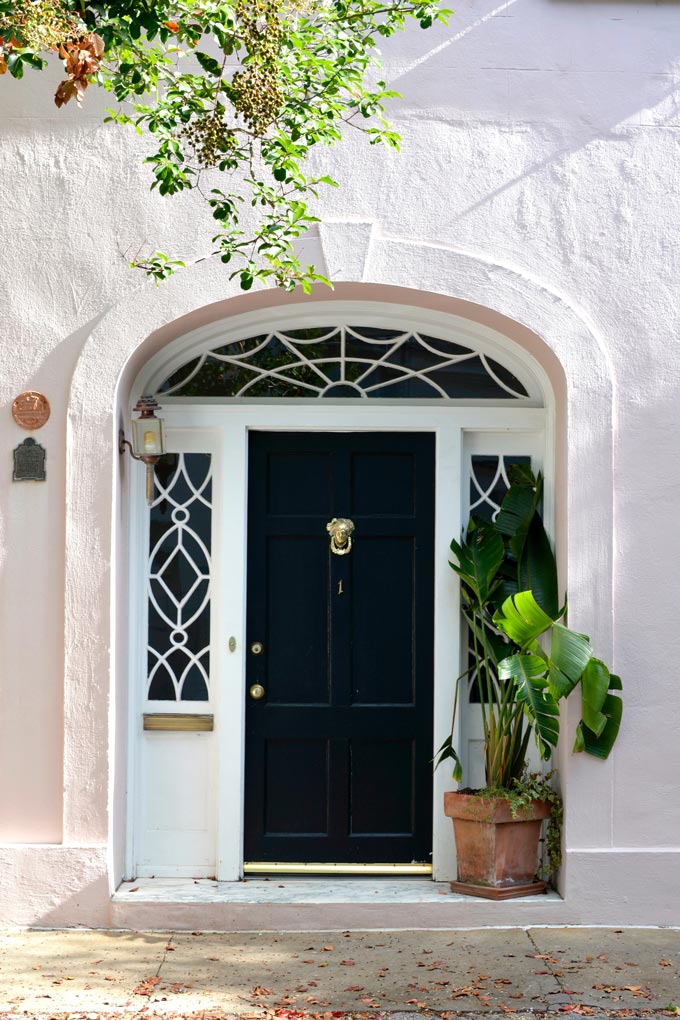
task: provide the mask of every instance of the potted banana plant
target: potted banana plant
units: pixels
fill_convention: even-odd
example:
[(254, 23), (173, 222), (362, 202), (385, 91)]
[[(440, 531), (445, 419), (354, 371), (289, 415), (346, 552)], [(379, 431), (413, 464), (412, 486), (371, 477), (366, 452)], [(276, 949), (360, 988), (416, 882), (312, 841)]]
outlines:
[[(473, 517), (462, 540), (450, 543), (455, 559), (451, 564), (460, 579), (463, 614), (469, 630), (471, 652), (467, 670), (457, 679), (454, 703), (454, 724), (461, 682), (478, 684), (483, 729), (486, 788), (480, 791), (464, 790), (445, 794), (445, 813), (453, 819), (458, 861), (458, 881), (451, 884), (455, 891), (497, 899), (543, 892), (546, 883), (534, 880), (541, 826), (557, 798), (540, 783), (523, 781), (532, 737), (544, 762), (550, 759), (560, 736), (560, 702), (580, 687), (582, 717), (578, 725), (574, 750), (606, 759), (617, 737), (622, 713), (621, 680), (593, 655), (588, 637), (565, 626), (566, 605), (559, 606), (556, 561), (541, 518), (542, 478), (523, 465), (515, 465), (510, 472), (510, 485), (494, 522)], [(439, 750), (435, 765), (451, 760), (454, 780), (462, 781), (462, 764), (453, 744), (453, 730)]]

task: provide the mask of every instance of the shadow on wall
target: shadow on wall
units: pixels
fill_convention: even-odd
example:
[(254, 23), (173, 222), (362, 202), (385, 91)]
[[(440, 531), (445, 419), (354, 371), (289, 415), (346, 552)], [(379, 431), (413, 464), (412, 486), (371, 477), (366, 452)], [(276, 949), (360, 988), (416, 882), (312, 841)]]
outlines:
[[(597, 142), (632, 141), (641, 130), (680, 126), (680, 56), (676, 45), (678, 1), (663, 6), (628, 4), (615, 14), (619, 0), (607, 0), (606, 4), (567, 0), (509, 0), (503, 3), (462, 0), (448, 27), (438, 26), (423, 33), (413, 26), (385, 55), (388, 87), (397, 88), (404, 96), (391, 117), (417, 132), (429, 123), (447, 133), (467, 133), (472, 126), (477, 136), (485, 125), (496, 132), (477, 141), (456, 138), (457, 166), (475, 161), (477, 186), (461, 179), (455, 189), (462, 194), (454, 220), (460, 220), (529, 177), (551, 167), (557, 188), (577, 187), (568, 157), (588, 147), (594, 165), (601, 157)], [(622, 182), (635, 181), (636, 167), (627, 162), (623, 151), (619, 165)], [(495, 162), (494, 175), (506, 179), (489, 190), (483, 171)], [(441, 144), (444, 155), (451, 148), (444, 136)], [(532, 153), (553, 150), (536, 161)], [(663, 172), (663, 168), (646, 167), (648, 173)]]

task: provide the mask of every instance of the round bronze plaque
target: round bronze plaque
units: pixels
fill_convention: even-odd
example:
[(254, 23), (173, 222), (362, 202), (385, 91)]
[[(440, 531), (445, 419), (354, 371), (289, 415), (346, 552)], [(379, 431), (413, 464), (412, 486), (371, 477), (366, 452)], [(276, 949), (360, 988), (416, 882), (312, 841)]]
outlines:
[(35, 391), (24, 391), (14, 401), (12, 407), (12, 415), (16, 423), (23, 428), (34, 431), (42, 427), (50, 417), (50, 406), (48, 400), (42, 393)]

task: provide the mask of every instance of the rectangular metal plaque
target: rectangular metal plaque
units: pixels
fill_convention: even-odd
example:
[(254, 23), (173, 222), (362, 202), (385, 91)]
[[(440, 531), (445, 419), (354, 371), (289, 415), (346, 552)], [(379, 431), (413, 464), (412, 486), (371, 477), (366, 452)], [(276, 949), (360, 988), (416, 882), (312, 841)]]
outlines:
[(214, 716), (210, 714), (147, 713), (146, 713), (143, 716), (143, 729), (150, 731), (170, 731), (199, 732), (212, 731), (214, 727)]
[(14, 465), (12, 481), (46, 481), (46, 450), (32, 438), (26, 438), (13, 452)]

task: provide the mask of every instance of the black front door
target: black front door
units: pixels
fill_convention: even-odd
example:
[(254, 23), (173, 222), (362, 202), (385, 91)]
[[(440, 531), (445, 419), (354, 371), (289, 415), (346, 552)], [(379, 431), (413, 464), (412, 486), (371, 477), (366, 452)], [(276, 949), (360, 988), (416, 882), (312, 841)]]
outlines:
[[(249, 492), (245, 861), (368, 863), (430, 862), (432, 829), (434, 437), (430, 434), (394, 433), (251, 433), (249, 448)], [(332, 552), (326, 526), (334, 518), (350, 518), (355, 525), (351, 550), (343, 556)], [(259, 701), (250, 696), (255, 684), (265, 689)]]

